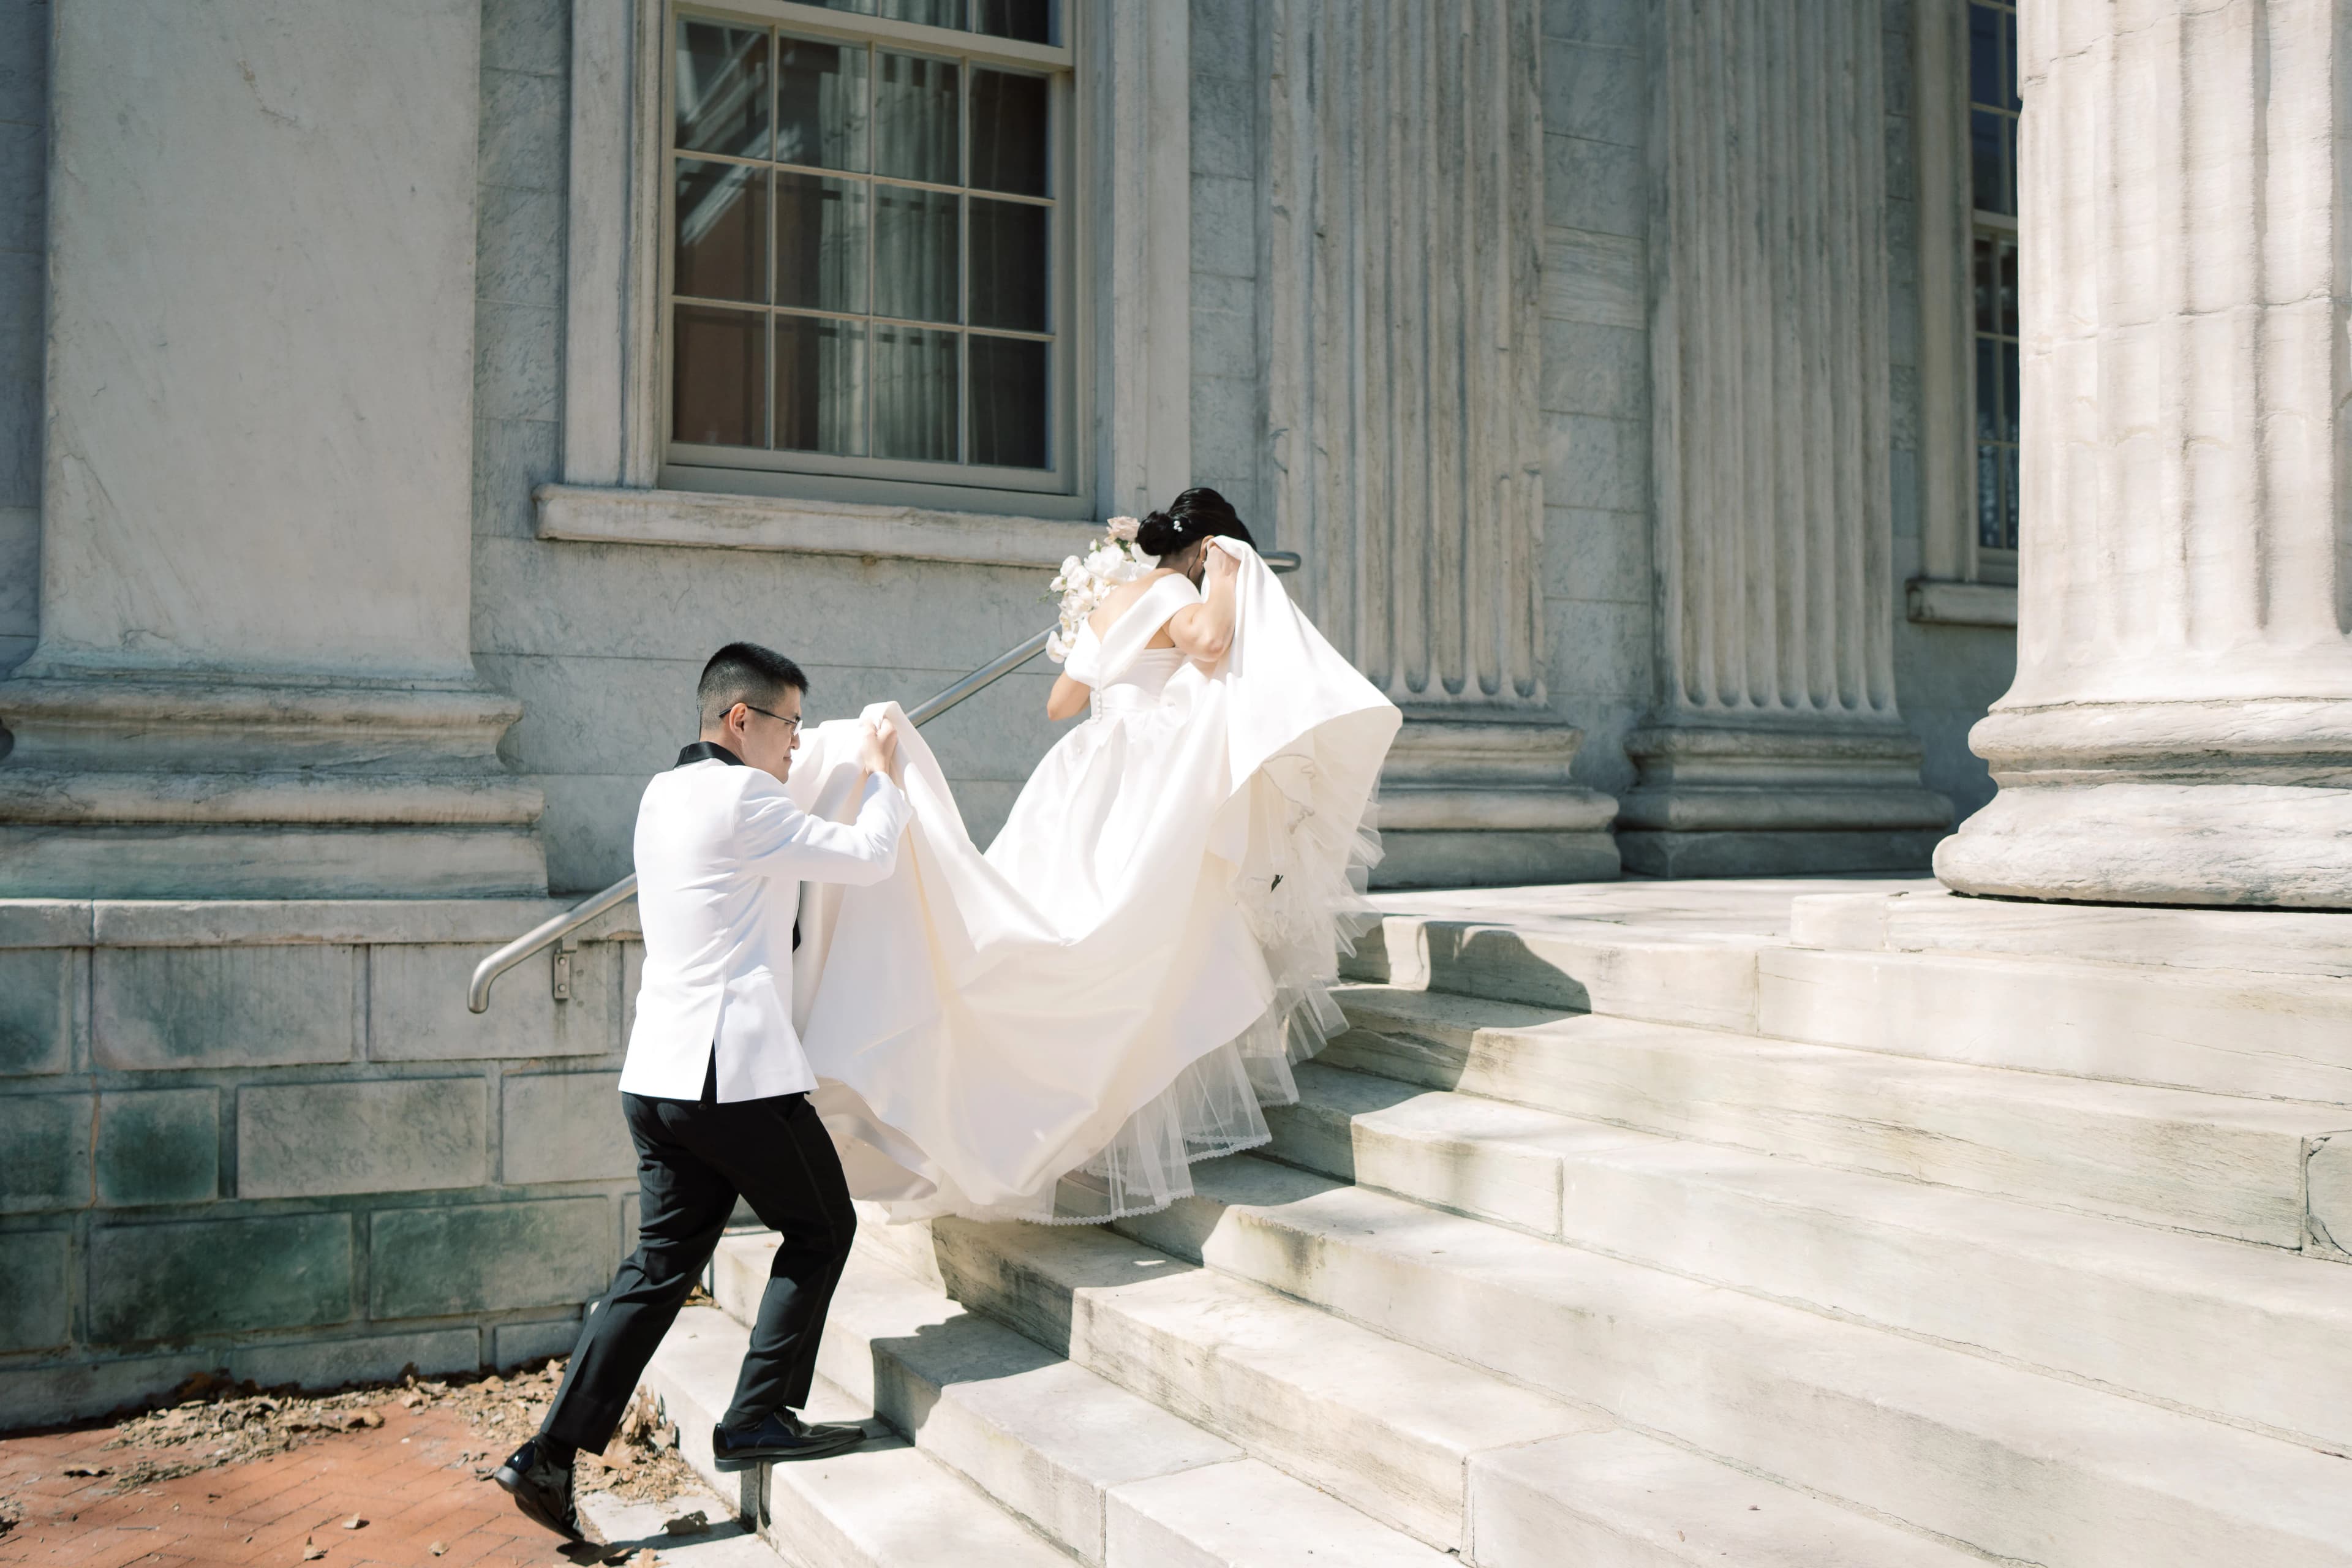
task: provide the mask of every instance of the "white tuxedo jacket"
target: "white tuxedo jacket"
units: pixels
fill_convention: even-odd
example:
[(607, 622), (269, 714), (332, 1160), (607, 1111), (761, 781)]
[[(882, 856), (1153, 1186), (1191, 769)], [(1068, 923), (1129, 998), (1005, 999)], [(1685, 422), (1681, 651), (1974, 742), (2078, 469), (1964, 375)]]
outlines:
[(715, 1051), (718, 1100), (731, 1102), (813, 1090), (816, 1084), (793, 1023), (793, 933), (802, 879), (870, 884), (889, 877), (911, 809), (899, 787), (879, 775), (869, 782), (854, 822), (845, 825), (812, 816), (790, 798), (783, 784), (761, 769), (705, 757), (656, 776), (642, 799), (634, 839), (644, 954), (643, 977), (619, 1088), (625, 1092), (673, 1100), (698, 1100)]

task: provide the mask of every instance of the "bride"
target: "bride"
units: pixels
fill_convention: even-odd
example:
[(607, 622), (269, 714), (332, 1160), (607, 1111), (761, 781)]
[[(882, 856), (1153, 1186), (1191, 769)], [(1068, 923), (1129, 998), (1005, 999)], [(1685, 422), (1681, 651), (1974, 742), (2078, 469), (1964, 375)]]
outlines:
[[(972, 844), (935, 758), (894, 704), (868, 711), (894, 721), (914, 821), (892, 879), (866, 889), (806, 884), (795, 975), (801, 1038), (822, 1084), (814, 1099), (841, 1152), (853, 1193), (903, 1220), (945, 1215), (1084, 1224), (1153, 1210), (1190, 1194), (1189, 1163), (1266, 1142), (1262, 1106), (1296, 1100), (1290, 1068), (1341, 1022), (1328, 994), (1339, 948), (1362, 924), (1361, 873), (1378, 855), (1367, 821), (1374, 782), (1402, 717), (1295, 609), (1224, 498), (1197, 488), (1066, 566), (1064, 625), (1048, 649), (1066, 663), (1047, 701), (1051, 719), (1089, 714), (1046, 754), (985, 854)], [(855, 724), (814, 731), (789, 785), (809, 811), (835, 816), (848, 805)]]

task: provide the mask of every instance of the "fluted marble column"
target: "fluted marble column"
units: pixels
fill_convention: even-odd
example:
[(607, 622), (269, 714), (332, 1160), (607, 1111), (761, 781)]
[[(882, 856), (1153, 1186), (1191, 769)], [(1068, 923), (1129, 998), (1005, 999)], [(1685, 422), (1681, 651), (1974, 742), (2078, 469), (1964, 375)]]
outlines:
[(2341, 0), (2047, 0), (2021, 11), (2022, 510), (2019, 668), (2014, 686), (1970, 736), (2001, 788), (1936, 858), (1943, 880), (1964, 892), (2100, 901), (2352, 908), (2352, 421), (2347, 418), (2347, 253), (2352, 8)]
[(1269, 0), (1261, 12), (1268, 79), (1264, 289), (1273, 496), (1282, 541), (1307, 554), (1299, 594), (1328, 634), (1409, 715), (1383, 786), (1384, 880), (1528, 880), (1616, 875), (1617, 855), (1606, 831), (1615, 803), (1568, 779), (1580, 731), (1549, 721), (1541, 580), (1543, 435), (1538, 406), (1543, 168), (1538, 0)]
[(1919, 748), (1900, 720), (1894, 690), (1882, 11), (1876, 0), (1659, 0), (1650, 19), (1653, 437), (1661, 692), (1649, 721), (1627, 741), (1641, 774), (1620, 816), (1619, 840), (1630, 868), (1689, 875), (1924, 866), (1951, 807), (1918, 781)]

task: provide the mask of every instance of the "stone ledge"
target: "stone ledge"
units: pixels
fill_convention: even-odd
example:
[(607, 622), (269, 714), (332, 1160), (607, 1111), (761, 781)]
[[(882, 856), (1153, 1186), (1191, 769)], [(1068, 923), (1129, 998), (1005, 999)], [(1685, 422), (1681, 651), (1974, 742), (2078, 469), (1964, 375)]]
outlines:
[(750, 550), (811, 554), (896, 558), (999, 566), (1055, 566), (1096, 533), (1096, 524), (854, 503), (668, 490), (542, 485), (534, 493), (537, 535), (549, 540)]
[(1829, 950), (2001, 954), (2185, 969), (2239, 969), (2259, 973), (2352, 976), (2352, 913), (2279, 910), (2226, 910), (2053, 903), (1969, 897), (1941, 889), (1885, 894), (1851, 893), (1799, 896), (1791, 901), (1790, 941), (1795, 946)]
[(0, 948), (149, 947), (476, 942), (500, 945), (572, 905), (575, 900), (489, 899), (87, 900), (0, 899)]
[(2018, 625), (2018, 594), (2015, 585), (1921, 578), (1907, 584), (1908, 617), (1913, 623), (2012, 628)]
[(116, 825), (351, 826), (454, 826), (530, 828), (545, 807), (539, 785), (500, 773), (413, 775), (295, 773), (67, 772), (26, 767), (0, 769), (0, 821), (39, 826)]

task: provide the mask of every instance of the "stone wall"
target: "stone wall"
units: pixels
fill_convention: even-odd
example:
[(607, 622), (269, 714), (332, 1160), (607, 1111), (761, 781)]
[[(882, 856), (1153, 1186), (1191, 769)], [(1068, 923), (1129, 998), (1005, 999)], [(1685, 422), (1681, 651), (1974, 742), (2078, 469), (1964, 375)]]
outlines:
[(1546, 428), (1544, 493), (1546, 626), (1551, 639), (1549, 689), (1558, 716), (1586, 732), (1572, 770), (1577, 780), (1611, 795), (1622, 794), (1633, 778), (1622, 742), (1650, 705), (1654, 689), (1654, 592), (1649, 489), (1650, 395), (1646, 321), (1643, 0), (1593, 0), (1543, 6), (1542, 103), (1545, 133), (1542, 408)]
[(37, 631), (44, 241), (47, 157), (46, 88), (49, 9), (47, 0), (21, 0), (0, 10), (0, 676), (30, 653)]
[(465, 1010), (467, 977), (488, 948), (556, 907), (517, 900), (186, 903), (15, 900), (0, 906), (0, 1404), (7, 1426), (101, 1412), (207, 1369), (271, 1384), (336, 1384), (358, 1378), (514, 1363), (570, 1346), (583, 1303), (603, 1289), (635, 1226), (634, 1165), (615, 1093), (637, 949), (625, 927), (600, 932), (572, 957), (571, 999), (555, 1000), (550, 958), (510, 972), (486, 1016)]
[[(1258, 124), (1263, 76), (1258, 58), (1260, 20), (1250, 0), (1191, 0), (1190, 146), (1191, 150), (1192, 424), (1193, 482), (1219, 489), (1255, 530), (1273, 517), (1259, 482), (1265, 411), (1257, 310), (1259, 166)], [(1262, 530), (1259, 542), (1272, 545), (1272, 529)]]
[[(1910, 0), (1885, 0), (1885, 74), (1887, 117), (1887, 233), (1890, 322), (1894, 568), (1898, 584), (1923, 574), (1920, 476), (1919, 285), (1912, 98), (1914, 14)], [(1899, 595), (1894, 651), (1896, 691), (1904, 720), (1925, 749), (1921, 782), (1952, 799), (1957, 816), (1963, 818), (1990, 799), (1994, 789), (1987, 764), (1968, 749), (1968, 730), (2008, 688), (2014, 675), (2016, 636), (2011, 628), (1913, 622), (1904, 614)]]

